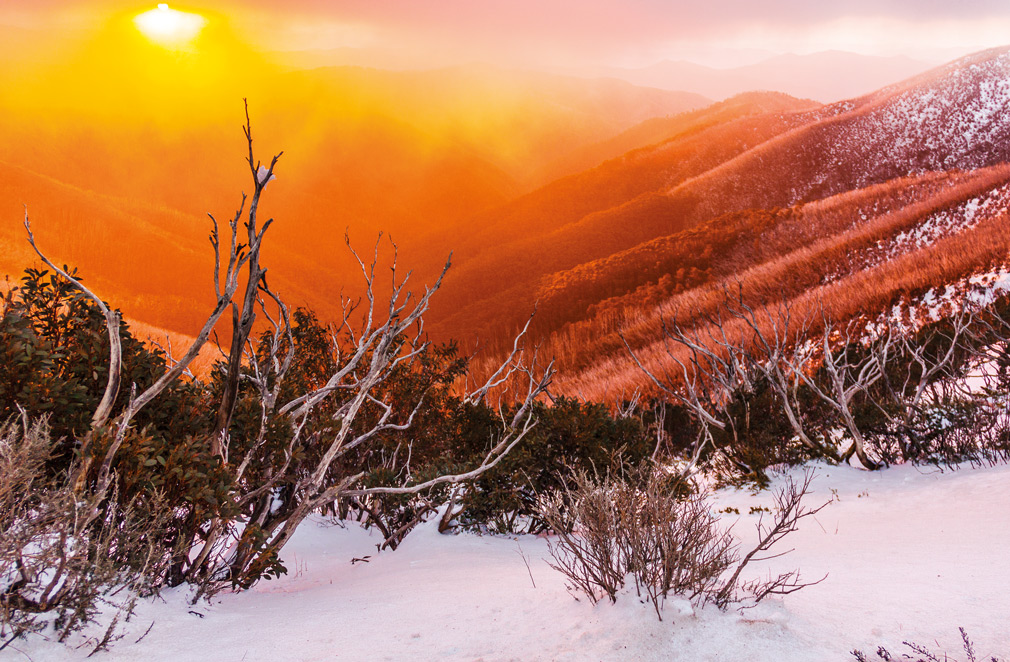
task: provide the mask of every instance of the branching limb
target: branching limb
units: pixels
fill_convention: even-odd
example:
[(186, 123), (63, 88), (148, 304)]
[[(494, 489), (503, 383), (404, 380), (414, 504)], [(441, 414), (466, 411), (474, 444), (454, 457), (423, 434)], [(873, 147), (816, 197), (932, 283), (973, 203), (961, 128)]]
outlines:
[(104, 425), (110, 416), (119, 393), (122, 368), (122, 349), (120, 333), (121, 320), (118, 311), (113, 311), (95, 294), (80, 281), (55, 265), (41, 250), (37, 245), (31, 228), (27, 206), (25, 206), (24, 219), (24, 226), (28, 236), (28, 242), (42, 261), (92, 301), (100, 310), (105, 320), (110, 346), (109, 368), (107, 384), (101, 400), (91, 420), (91, 426), (93, 430)]
[[(785, 553), (768, 556), (758, 556), (768, 553), (780, 541), (789, 534), (797, 530), (799, 522), (805, 518), (815, 515), (827, 506), (830, 501), (814, 509), (803, 507), (802, 500), (809, 493), (814, 474), (809, 470), (804, 473), (802, 481), (798, 483), (793, 480), (791, 476), (787, 477), (785, 486), (775, 493), (775, 516), (771, 525), (766, 525), (762, 519), (758, 524), (758, 543), (738, 563), (733, 573), (720, 590), (715, 599), (716, 604), (723, 608), (735, 601), (741, 573), (748, 564), (781, 556)], [(777, 576), (767, 581), (756, 580), (745, 584), (741, 587), (749, 593), (756, 603), (771, 594), (788, 594), (804, 587), (818, 583), (824, 579), (813, 582), (800, 582), (798, 570)]]

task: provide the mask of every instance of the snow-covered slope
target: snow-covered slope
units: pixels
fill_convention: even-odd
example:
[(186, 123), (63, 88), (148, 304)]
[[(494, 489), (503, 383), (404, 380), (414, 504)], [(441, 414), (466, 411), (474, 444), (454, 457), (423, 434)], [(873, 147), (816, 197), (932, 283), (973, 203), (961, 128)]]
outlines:
[(807, 113), (810, 121), (751, 150), (696, 179), (675, 187), (670, 193), (706, 191), (713, 205), (727, 199), (740, 208), (790, 205), (800, 201), (813, 200), (916, 173), (956, 169), (974, 169), (1010, 161), (1010, 48), (1001, 48), (980, 52), (861, 98), (835, 104)]
[[(741, 612), (694, 611), (683, 603), (668, 603), (662, 622), (630, 592), (622, 595), (616, 605), (577, 601), (567, 593), (561, 575), (548, 568), (545, 539), (437, 535), (432, 525), (419, 528), (398, 551), (375, 554), (376, 538), (361, 530), (307, 524), (285, 552), (290, 575), (241, 593), (189, 607), (181, 590), (142, 604), (120, 642), (97, 660), (252, 662), (282, 660), (463, 660), (766, 661), (770, 662), (847, 660), (853, 647), (872, 653), (880, 643), (897, 653), (904, 639), (954, 653), (961, 652), (957, 627), (964, 626), (975, 641), (979, 659), (1010, 653), (1010, 633), (1005, 626), (1010, 604), (1009, 526), (1005, 515), (1010, 498), (1010, 466), (945, 472), (905, 466), (874, 473), (821, 465), (809, 503), (833, 502), (785, 542), (796, 551), (755, 569), (755, 573), (800, 568), (807, 579), (828, 578), (797, 593)], [(82, 635), (67, 647), (37, 638), (0, 653), (1, 659), (83, 660), (92, 648)], [(758, 517), (749, 508), (771, 505), (771, 494), (731, 490), (716, 494), (716, 509), (735, 507), (741, 512), (733, 532), (748, 538)], [(352, 558), (370, 557), (367, 562), (350, 563)]]
[(859, 270), (867, 270), (903, 255), (931, 246), (946, 238), (966, 231), (985, 221), (997, 221), (1010, 213), (1010, 183), (1004, 183), (959, 203), (920, 216), (914, 225), (861, 250), (853, 251), (848, 255), (845, 269), (826, 275), (823, 282), (836, 281)]
[(1010, 51), (1004, 48), (982, 52), (952, 63), (898, 87), (887, 88), (865, 99), (871, 103), (860, 105), (853, 122), (847, 122), (841, 136), (847, 150), (856, 146), (893, 164), (901, 163), (918, 170), (974, 169), (1008, 160), (1010, 156), (1010, 118), (1006, 115), (1010, 106)]

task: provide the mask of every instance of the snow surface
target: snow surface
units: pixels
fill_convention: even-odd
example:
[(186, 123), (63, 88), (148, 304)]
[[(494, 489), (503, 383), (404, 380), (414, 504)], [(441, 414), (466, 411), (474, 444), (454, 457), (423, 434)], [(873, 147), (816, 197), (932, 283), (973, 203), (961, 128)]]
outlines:
[[(414, 531), (397, 551), (375, 554), (376, 537), (358, 528), (307, 522), (284, 552), (290, 574), (244, 593), (223, 595), (210, 604), (188, 605), (186, 590), (174, 590), (141, 605), (120, 642), (91, 659), (160, 661), (211, 660), (222, 662), (293, 660), (482, 660), (789, 661), (852, 660), (849, 651), (857, 647), (872, 655), (880, 643), (899, 654), (905, 639), (961, 657), (957, 626), (965, 627), (973, 639), (979, 659), (1010, 653), (1010, 563), (1006, 563), (1010, 540), (1010, 466), (950, 471), (902, 466), (871, 473), (844, 466), (818, 465), (808, 505), (831, 504), (784, 541), (796, 551), (755, 568), (755, 574), (799, 568), (807, 580), (829, 575), (822, 583), (738, 613), (706, 608), (695, 611), (680, 600), (667, 604), (662, 622), (630, 591), (621, 595), (616, 605), (576, 600), (566, 591), (562, 576), (548, 567), (545, 539), (439, 535), (431, 524)], [(85, 659), (100, 632), (93, 629), (66, 646), (38, 638), (18, 642), (0, 654), (0, 659), (45, 661)], [(715, 510), (736, 507), (742, 515), (723, 515), (736, 534), (749, 540), (758, 517), (750, 507), (772, 506), (771, 492), (724, 490), (715, 494)], [(370, 562), (350, 563), (352, 558), (366, 556)], [(529, 559), (529, 571), (519, 551)]]
[(256, 174), (257, 182), (264, 186), (264, 187), (271, 182), (276, 179), (276, 175), (272, 174), (269, 168), (263, 165), (260, 165), (257, 170)]

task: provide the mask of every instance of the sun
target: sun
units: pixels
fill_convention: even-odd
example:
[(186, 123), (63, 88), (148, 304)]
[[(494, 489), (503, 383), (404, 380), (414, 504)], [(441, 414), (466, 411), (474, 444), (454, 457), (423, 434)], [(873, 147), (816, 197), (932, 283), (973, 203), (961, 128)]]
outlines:
[(197, 36), (206, 24), (207, 20), (198, 14), (179, 11), (170, 8), (168, 4), (162, 3), (156, 8), (140, 14), (134, 18), (134, 23), (141, 32), (151, 40), (164, 46), (176, 48), (186, 46)]

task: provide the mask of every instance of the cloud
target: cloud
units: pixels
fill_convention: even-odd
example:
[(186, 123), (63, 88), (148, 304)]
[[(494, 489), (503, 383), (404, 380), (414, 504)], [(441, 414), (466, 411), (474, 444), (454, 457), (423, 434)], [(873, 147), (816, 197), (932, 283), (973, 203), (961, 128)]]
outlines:
[[(865, 23), (869, 37), (855, 40), (863, 51), (886, 50), (891, 40), (887, 31), (897, 28), (914, 46), (916, 29), (936, 34), (935, 24), (949, 23), (960, 36), (989, 21), (1005, 27), (1010, 21), (1010, 2), (1003, 0), (954, 1), (950, 0), (776, 0), (763, 2), (752, 0), (381, 0), (287, 0), (281, 19), (288, 14), (288, 25), (317, 23), (319, 35), (328, 24), (330, 33), (362, 36), (367, 31), (377, 42), (432, 52), (451, 50), (535, 59), (554, 56), (580, 58), (651, 57), (676, 48), (678, 43), (714, 42), (783, 51), (817, 48), (817, 42), (855, 32)], [(277, 9), (274, 0), (246, 0), (240, 5), (268, 15)], [(823, 48), (846, 48), (845, 39), (824, 42)], [(992, 45), (978, 41), (961, 44), (967, 49)], [(878, 48), (868, 41), (879, 38)], [(312, 30), (301, 30), (303, 37)]]
[[(617, 37), (652, 35), (681, 36), (698, 32), (717, 32), (740, 24), (767, 23), (785, 25), (810, 25), (845, 17), (895, 18), (911, 22), (944, 19), (1010, 18), (1010, 4), (1003, 0), (841, 0), (830, 2), (814, 0), (393, 0), (285, 0), (183, 0), (178, 7), (239, 12), (249, 8), (278, 15), (309, 15), (417, 29), (495, 31), (548, 35), (610, 35)], [(7, 0), (3, 3), (8, 13), (120, 10), (144, 6), (134, 0)]]
[[(284, 6), (297, 11), (418, 28), (493, 31), (509, 30), (517, 33), (610, 35), (616, 37), (651, 35), (688, 35), (699, 31), (716, 32), (741, 24), (764, 23), (784, 25), (811, 25), (848, 17), (894, 18), (912, 22), (940, 19), (965, 19), (1010, 17), (1010, 4), (1003, 0), (975, 0), (971, 2), (944, 0), (847, 0), (832, 2), (805, 0), (755, 1), (751, 0), (513, 0), (343, 0), (288, 0)], [(241, 4), (263, 8), (276, 7), (276, 3), (266, 0), (252, 0)]]
[[(375, 47), (411, 50), (428, 59), (462, 58), (523, 61), (606, 59), (643, 60), (700, 47), (705, 42), (723, 48), (754, 48), (784, 52), (849, 47), (846, 39), (863, 52), (894, 50), (893, 29), (910, 48), (923, 45), (922, 38), (943, 32), (936, 25), (953, 26), (944, 48), (979, 48), (991, 45), (992, 37), (971, 36), (987, 24), (1002, 27), (1010, 26), (1010, 3), (1005, 0), (840, 0), (833, 2), (809, 0), (416, 0), (185, 0), (178, 8), (210, 9), (232, 17), (237, 26), (245, 26), (253, 39), (270, 49), (293, 50), (306, 48)], [(138, 7), (136, 0), (83, 0), (86, 4), (64, 0), (6, 0), (0, 19), (7, 15), (65, 16)]]

